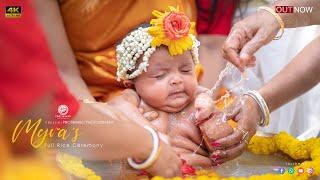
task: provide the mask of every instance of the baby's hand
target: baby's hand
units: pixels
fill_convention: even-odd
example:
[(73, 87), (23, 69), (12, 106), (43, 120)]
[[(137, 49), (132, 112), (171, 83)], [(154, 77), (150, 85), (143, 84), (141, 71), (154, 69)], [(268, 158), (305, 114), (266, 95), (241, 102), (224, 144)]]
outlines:
[(198, 125), (202, 123), (211, 118), (215, 110), (215, 105), (213, 100), (209, 93), (202, 93), (198, 95), (195, 100), (195, 108), (196, 112), (195, 115), (196, 121), (195, 119), (195, 124)]

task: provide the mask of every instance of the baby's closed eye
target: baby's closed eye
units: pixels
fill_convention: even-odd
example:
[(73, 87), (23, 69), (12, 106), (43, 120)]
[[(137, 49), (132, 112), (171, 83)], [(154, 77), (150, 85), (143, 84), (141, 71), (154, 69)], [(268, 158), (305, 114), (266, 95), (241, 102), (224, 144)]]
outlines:
[(164, 77), (165, 77), (166, 73), (161, 71), (162, 72), (152, 73), (150, 74), (149, 77), (154, 78), (160, 79)]
[(184, 72), (191, 72), (193, 70), (190, 68), (183, 68), (179, 71)]
[(191, 72), (193, 70), (193, 66), (189, 63), (187, 63), (183, 65), (178, 69), (182, 72)]

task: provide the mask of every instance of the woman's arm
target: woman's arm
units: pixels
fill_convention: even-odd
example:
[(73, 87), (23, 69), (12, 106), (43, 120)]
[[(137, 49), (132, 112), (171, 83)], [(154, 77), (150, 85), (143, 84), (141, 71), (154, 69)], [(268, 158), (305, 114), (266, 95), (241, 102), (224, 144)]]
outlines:
[[(232, 28), (232, 30), (223, 46), (223, 56), (229, 61), (239, 68), (243, 72), (244, 68), (255, 62), (255, 52), (268, 43), (276, 36), (280, 28), (279, 22), (274, 15), (269, 12), (265, 10), (259, 10), (259, 11), (251, 15), (236, 23)], [(283, 0), (281, 1), (276, 1), (273, 6), (272, 9), (276, 6), (308, 7), (313, 8), (311, 13), (278, 13), (278, 14), (284, 22), (285, 27), (289, 28), (310, 25), (316, 24), (320, 24), (320, 1), (317, 0), (301, 1)]]
[(289, 64), (278, 74), (268, 83), (262, 87), (259, 91), (266, 101), (271, 112), (274, 110), (296, 97), (297, 97), (307, 91), (320, 82), (320, 55), (319, 51), (320, 47), (320, 36), (315, 39), (309, 44), (294, 58), (290, 64)]
[(32, 0), (35, 7), (39, 21), (42, 26), (44, 32), (47, 39), (50, 50), (58, 68), (60, 75), (68, 87), (69, 91), (78, 99), (88, 99), (93, 101), (94, 99), (82, 78), (81, 78), (76, 61), (75, 57), (69, 43), (64, 27), (57, 0), (51, 0), (47, 1), (39, 0)]
[[(296, 97), (307, 91), (320, 82), (320, 58), (319, 54), (320, 42), (320, 36), (309, 44), (278, 74), (268, 83), (259, 90), (259, 91), (264, 98), (268, 106), (270, 111), (272, 111)], [(258, 105), (251, 97), (245, 96), (244, 106), (239, 107), (241, 110), (237, 110), (233, 118), (238, 121), (238, 128), (242, 129), (249, 132), (249, 138), (253, 136), (256, 130), (257, 123), (262, 115)], [(218, 162), (224, 162), (232, 159), (240, 155), (246, 149), (246, 143), (240, 143), (244, 133), (240, 131), (235, 131), (234, 133), (217, 141), (218, 144), (226, 149), (226, 150), (218, 154), (221, 158)]]
[[(131, 116), (126, 116), (109, 105), (100, 103), (90, 104), (81, 103), (79, 111), (72, 121), (85, 121), (96, 120), (110, 122), (105, 124), (86, 124), (75, 127), (70, 124), (67, 128), (79, 128), (79, 143), (96, 143), (103, 144), (103, 148), (92, 149), (80, 148), (76, 150), (71, 148), (70, 152), (83, 158), (88, 159), (110, 160), (123, 159), (130, 156), (141, 159), (146, 159), (150, 154), (152, 147), (152, 140), (150, 133), (133, 121)], [(33, 0), (33, 4), (37, 13), (37, 15), (47, 39), (50, 49), (55, 60), (60, 74), (74, 96), (79, 99), (85, 99), (94, 100), (79, 73), (75, 58), (67, 39), (58, 5), (58, 1), (54, 0), (47, 1), (39, 0)], [(167, 177), (175, 176), (180, 174), (180, 167), (181, 163), (179, 158), (175, 154), (173, 150), (166, 143), (161, 143), (162, 145), (159, 157), (153, 165), (147, 171), (154, 175), (159, 175)], [(50, 107), (45, 106), (38, 106), (41, 108), (36, 111), (47, 111)]]

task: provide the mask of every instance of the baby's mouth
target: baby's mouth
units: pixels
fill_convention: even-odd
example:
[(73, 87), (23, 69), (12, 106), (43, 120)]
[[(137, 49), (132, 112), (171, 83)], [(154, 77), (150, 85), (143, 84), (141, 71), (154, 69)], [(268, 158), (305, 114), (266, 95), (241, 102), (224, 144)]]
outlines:
[(177, 90), (179, 91), (174, 91), (168, 95), (170, 96), (168, 97), (176, 98), (183, 97), (187, 94), (182, 90)]

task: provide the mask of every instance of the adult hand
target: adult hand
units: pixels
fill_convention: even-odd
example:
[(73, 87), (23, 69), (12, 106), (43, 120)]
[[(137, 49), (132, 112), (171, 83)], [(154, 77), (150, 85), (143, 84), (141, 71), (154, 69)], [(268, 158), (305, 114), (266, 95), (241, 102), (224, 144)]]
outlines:
[(198, 167), (200, 166), (204, 168), (205, 167), (210, 167), (212, 166), (212, 162), (210, 158), (209, 159), (209, 154), (205, 151), (203, 146), (200, 146), (189, 139), (178, 135), (174, 136), (170, 136), (170, 142), (173, 148), (180, 158), (186, 162), (184, 163), (190, 166)]
[(233, 159), (237, 157), (242, 154), (246, 148), (248, 143), (253, 135), (256, 133), (257, 124), (260, 119), (261, 115), (259, 107), (257, 103), (250, 97), (244, 95), (243, 104), (240, 106), (234, 108), (239, 108), (229, 117), (238, 122), (238, 125), (234, 132), (230, 135), (215, 141), (216, 146), (214, 147), (215, 149), (211, 155), (211, 157), (215, 164), (217, 165)]
[[(159, 156), (156, 160), (153, 165), (145, 170), (149, 173), (153, 175), (159, 175), (165, 177), (172, 177), (180, 175), (181, 160), (176, 154), (173, 148), (165, 142), (169, 140), (165, 139), (161, 133), (159, 133), (161, 147)], [(129, 135), (128, 139), (130, 139), (130, 146), (126, 146), (126, 151), (139, 152), (135, 155), (131, 156), (139, 160), (146, 160), (149, 156), (152, 150), (152, 138), (149, 132), (142, 137), (137, 138), (131, 135), (136, 133), (130, 132), (130, 128), (129, 133), (123, 130), (120, 136)], [(113, 119), (117, 120), (118, 119), (125, 119), (124, 124), (134, 123), (132, 130), (135, 126), (142, 126), (136, 123), (134, 118), (140, 118), (136, 116), (134, 111), (131, 111), (131, 114), (128, 114), (129, 110), (130, 110), (128, 104), (123, 103), (120, 105), (128, 110), (125, 113), (117, 109), (116, 106), (117, 104), (113, 102), (112, 107), (110, 102), (107, 104), (103, 104), (102, 108), (98, 108), (103, 111), (109, 111), (107, 110), (113, 111), (116, 116), (113, 116)], [(99, 107), (100, 104), (96, 104), (97, 107)], [(123, 141), (118, 141), (121, 142)]]
[(181, 168), (182, 162), (181, 160), (176, 154), (170, 146), (163, 142), (161, 142), (161, 149), (160, 154), (157, 160), (156, 161), (150, 168), (146, 169), (147, 172), (153, 175), (157, 175), (165, 177), (170, 177), (181, 176)]
[(245, 66), (250, 67), (255, 66), (255, 58), (254, 53), (260, 48), (264, 45), (271, 41), (276, 35), (280, 28), (280, 26), (276, 18), (270, 13), (264, 10), (260, 10), (255, 13), (236, 23), (233, 27), (223, 46), (223, 54), (224, 58), (232, 63), (239, 68), (240, 71), (244, 71)]
[(144, 119), (145, 117), (148, 121), (152, 121), (158, 118), (159, 117), (159, 113), (158, 112), (154, 110), (155, 109), (151, 107), (142, 101), (141, 101), (139, 105), (139, 111), (142, 115), (143, 113)]

